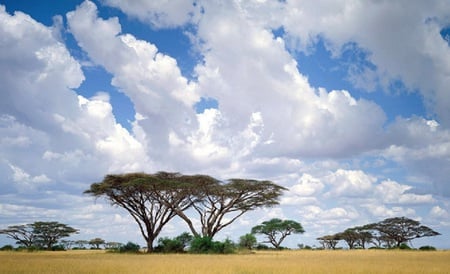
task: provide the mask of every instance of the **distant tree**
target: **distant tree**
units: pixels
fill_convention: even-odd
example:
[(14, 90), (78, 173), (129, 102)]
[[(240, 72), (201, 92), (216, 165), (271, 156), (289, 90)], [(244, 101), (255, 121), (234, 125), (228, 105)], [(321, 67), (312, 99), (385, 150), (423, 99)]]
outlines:
[(123, 247), (123, 244), (119, 242), (106, 242), (105, 244), (105, 248), (108, 249), (116, 249), (118, 250), (122, 245)]
[(33, 227), (29, 224), (25, 224), (27, 225), (17, 225), (9, 226), (5, 229), (0, 229), (0, 234), (4, 234), (8, 237), (12, 239), (16, 240), (16, 244), (22, 245), (27, 248), (28, 248), (32, 247), (35, 241), (35, 235), (33, 231)]
[(300, 223), (292, 220), (283, 220), (275, 218), (268, 221), (262, 222), (262, 224), (256, 226), (251, 229), (252, 234), (265, 234), (268, 240), (267, 242), (271, 244), (276, 248), (280, 248), (282, 241), (288, 236), (294, 233), (304, 233), (304, 230)]
[(60, 239), (71, 236), (70, 235), (78, 232), (78, 230), (71, 227), (65, 224), (57, 222), (36, 222), (29, 225), (33, 228), (33, 233), (35, 236), (35, 241), (38, 246), (42, 246), (48, 250), (52, 250), (53, 245), (57, 243)]
[(338, 244), (340, 239), (339, 235), (335, 234), (333, 235), (328, 235), (322, 236), (317, 238), (318, 242), (322, 244), (323, 248), (328, 249), (336, 249), (336, 245)]
[(238, 246), (239, 245), (241, 248), (245, 248), (250, 250), (256, 247), (257, 245), (257, 240), (256, 238), (253, 234), (249, 233), (248, 233), (240, 237)]
[(373, 240), (373, 234), (367, 229), (363, 226), (358, 226), (350, 229), (354, 231), (358, 234), (358, 238), (357, 245), (358, 246), (362, 248), (365, 249), (367, 244), (371, 243)]
[(348, 244), (349, 248), (349, 249), (353, 249), (358, 246), (361, 242), (361, 236), (359, 232), (354, 229), (350, 228), (351, 229), (347, 229), (343, 232), (342, 232), (335, 234), (336, 238), (342, 240), (343, 240)]
[(85, 240), (76, 240), (75, 242), (74, 240), (74, 244), (78, 247), (77, 248), (81, 249), (85, 249), (85, 246), (89, 244), (89, 241)]
[(60, 243), (64, 248), (65, 250), (69, 250), (72, 249), (72, 248), (75, 243), (75, 241), (71, 240), (61, 240)]
[(96, 249), (100, 249), (100, 245), (104, 245), (105, 244), (105, 240), (104, 240), (100, 238), (94, 238), (89, 241), (89, 243), (92, 247)]
[(394, 243), (395, 247), (400, 247), (402, 243), (407, 243), (407, 242), (417, 238), (427, 237), (441, 235), (439, 233), (426, 226), (420, 225), (420, 222), (404, 217), (396, 217), (392, 218), (388, 218), (380, 222), (372, 224), (367, 225), (366, 228), (374, 230), (379, 233), (379, 239), (384, 240), (390, 247), (390, 242)]

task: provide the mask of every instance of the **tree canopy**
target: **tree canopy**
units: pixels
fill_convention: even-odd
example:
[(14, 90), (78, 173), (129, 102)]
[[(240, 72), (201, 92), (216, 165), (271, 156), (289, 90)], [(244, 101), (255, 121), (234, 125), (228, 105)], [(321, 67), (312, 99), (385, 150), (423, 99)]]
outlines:
[(337, 233), (333, 235), (328, 235), (317, 238), (325, 248), (330, 248), (334, 249), (336, 245), (340, 240), (344, 240), (348, 245), (350, 250), (357, 247), (365, 248), (367, 243), (371, 243), (378, 247), (385, 247), (389, 248), (394, 247), (399, 247), (403, 244), (405, 244), (413, 239), (441, 235), (439, 233), (426, 226), (420, 224), (420, 222), (404, 217), (395, 217), (393, 218), (388, 218), (382, 221), (361, 226), (346, 229), (345, 231)]
[(420, 224), (420, 222), (415, 220), (404, 217), (396, 217), (392, 218), (388, 218), (380, 222), (367, 225), (366, 228), (371, 230), (378, 234), (377, 236), (386, 241), (394, 243), (395, 246), (398, 247), (402, 244), (417, 238), (428, 237), (440, 235), (441, 234), (426, 226)]
[(65, 224), (57, 222), (45, 222), (39, 221), (31, 224), (11, 226), (5, 229), (0, 230), (0, 234), (5, 234), (9, 237), (16, 240), (18, 244), (24, 245), (25, 247), (29, 248), (33, 246), (42, 247), (51, 250), (53, 246), (61, 239), (70, 236), (71, 234), (78, 233), (78, 230), (71, 227)]
[(256, 226), (251, 229), (252, 234), (265, 234), (268, 240), (267, 242), (271, 244), (276, 248), (280, 248), (282, 241), (288, 236), (294, 233), (304, 233), (304, 230), (300, 223), (292, 220), (283, 220), (276, 218), (270, 219), (272, 220), (262, 222), (262, 224)]
[[(221, 230), (232, 223), (246, 212), (262, 207), (271, 206), (278, 204), (278, 200), (285, 188), (277, 185), (270, 181), (263, 181), (240, 179), (233, 179), (223, 182), (207, 175), (184, 175), (179, 173), (159, 172), (154, 174), (138, 173), (133, 173), (113, 175), (106, 175), (102, 182), (91, 184), (90, 188), (84, 193), (96, 197), (104, 197), (114, 205), (121, 207), (128, 211), (138, 224), (142, 235), (147, 242), (148, 252), (153, 252), (153, 243), (165, 225), (176, 215), (185, 221), (194, 236), (212, 237)], [(199, 218), (201, 227), (196, 227), (191, 216), (185, 212), (191, 207)]]
[(104, 197), (114, 205), (124, 208), (131, 215), (138, 225), (141, 233), (147, 244), (148, 252), (153, 252), (153, 243), (163, 228), (176, 214), (173, 206), (168, 206), (168, 204), (172, 204), (184, 210), (191, 204), (182, 193), (177, 193), (173, 188), (173, 181), (169, 179), (162, 179), (157, 176), (143, 173), (127, 173), (129, 174), (106, 175), (102, 182), (91, 184), (90, 188), (83, 193), (97, 197)]

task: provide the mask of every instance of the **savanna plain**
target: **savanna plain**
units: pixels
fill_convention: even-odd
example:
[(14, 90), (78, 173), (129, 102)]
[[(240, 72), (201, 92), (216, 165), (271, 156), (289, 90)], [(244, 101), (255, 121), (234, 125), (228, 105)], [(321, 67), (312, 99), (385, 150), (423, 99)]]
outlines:
[(254, 273), (383, 273), (450, 273), (450, 251), (432, 251), (428, 252), (395, 250), (322, 250), (312, 251), (308, 250), (260, 251), (250, 254), (214, 255), (170, 254), (122, 254), (108, 253), (104, 251), (78, 251), (50, 252), (0, 252), (0, 273), (123, 273), (177, 273), (181, 274), (192, 273), (231, 273), (235, 274)]

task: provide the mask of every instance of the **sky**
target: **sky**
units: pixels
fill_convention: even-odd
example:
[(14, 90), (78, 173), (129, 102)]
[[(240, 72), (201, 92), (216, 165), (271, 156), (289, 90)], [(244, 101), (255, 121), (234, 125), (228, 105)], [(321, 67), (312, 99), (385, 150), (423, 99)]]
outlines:
[[(91, 239), (99, 237), (109, 241), (144, 243), (137, 226), (125, 210), (110, 206), (108, 202), (83, 195), (92, 183), (101, 181), (106, 174), (168, 171), (186, 174), (207, 174), (219, 179), (239, 178), (269, 180), (288, 188), (277, 207), (249, 212), (218, 234), (217, 239), (237, 240), (254, 226), (271, 218), (291, 219), (301, 223), (306, 233), (286, 238), (284, 245), (295, 248), (299, 244), (318, 246), (317, 237), (343, 231), (347, 228), (402, 216), (417, 220), (442, 234), (436, 237), (413, 240), (413, 246), (433, 245), (439, 248), (450, 248), (450, 3), (446, 1), (264, 1), (194, 1), (44, 0), (36, 2), (21, 0), (0, 0), (0, 227), (43, 221), (60, 221), (80, 230), (72, 239)], [(176, 236), (189, 229), (180, 219), (173, 219), (160, 236)], [(14, 244), (12, 240), (3, 235), (0, 244)]]

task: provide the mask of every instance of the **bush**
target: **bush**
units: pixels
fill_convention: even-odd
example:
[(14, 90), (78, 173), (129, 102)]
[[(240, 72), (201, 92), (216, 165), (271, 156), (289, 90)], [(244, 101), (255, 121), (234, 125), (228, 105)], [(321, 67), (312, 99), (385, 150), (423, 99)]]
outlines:
[(65, 245), (54, 245), (51, 250), (54, 251), (64, 251), (66, 250), (64, 246)]
[(270, 247), (264, 244), (260, 243), (256, 246), (257, 251), (258, 250), (266, 250), (270, 249)]
[(253, 234), (249, 233), (240, 237), (239, 242), (239, 247), (241, 248), (245, 248), (250, 250), (256, 247), (257, 243), (257, 239), (256, 238)]
[(410, 248), (407, 244), (403, 243), (401, 245), (400, 243), (399, 249), (404, 250), (411, 250), (411, 246)]
[(0, 248), (1, 251), (10, 251), (14, 250), (14, 247), (11, 245), (4, 245), (4, 246)]
[(422, 246), (418, 249), (420, 250), (425, 251), (436, 251), (436, 248), (432, 246)]
[(192, 253), (201, 254), (227, 254), (234, 253), (236, 248), (234, 244), (231, 240), (228, 239), (223, 242), (216, 241), (212, 241), (212, 237), (196, 237), (192, 240), (189, 251)]
[(124, 245), (119, 248), (119, 252), (124, 253), (138, 253), (140, 249), (140, 246), (137, 244), (130, 242), (128, 242), (128, 243)]
[(184, 252), (184, 246), (182, 242), (176, 239), (171, 239), (167, 237), (163, 238), (158, 239), (158, 245), (159, 246), (155, 247), (155, 252), (170, 253), (180, 253)]
[(167, 237), (161, 238), (158, 239), (158, 246), (156, 246), (154, 250), (155, 252), (170, 253), (184, 253), (186, 249), (186, 248), (191, 242), (193, 238), (193, 236), (186, 232), (185, 232), (172, 239)]

